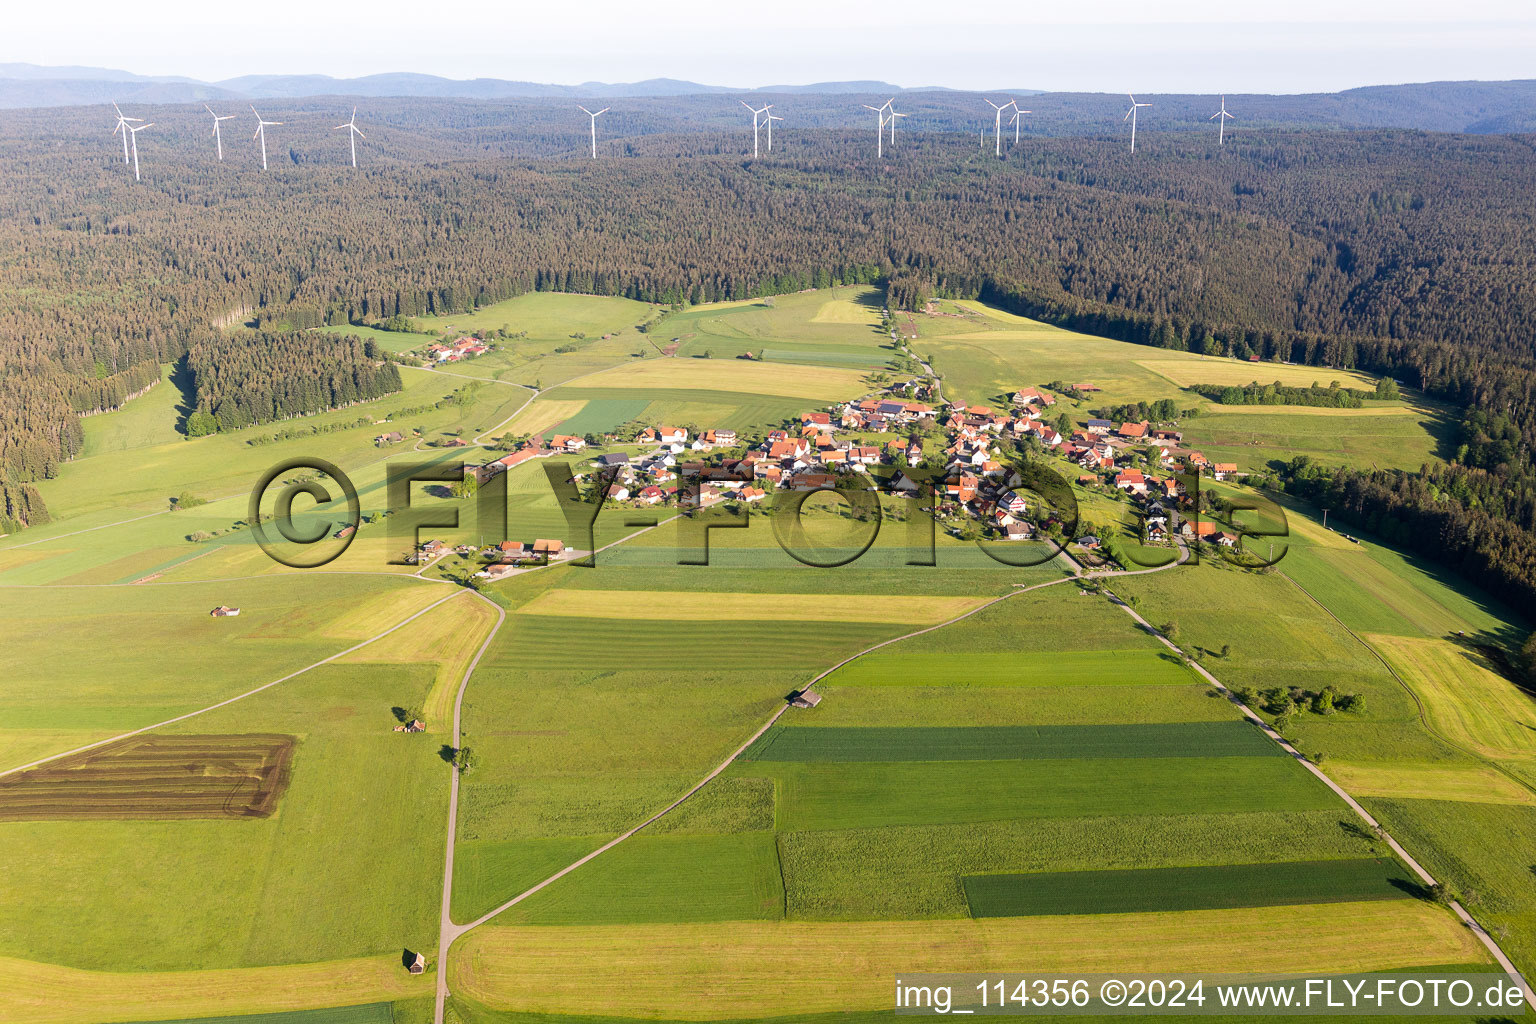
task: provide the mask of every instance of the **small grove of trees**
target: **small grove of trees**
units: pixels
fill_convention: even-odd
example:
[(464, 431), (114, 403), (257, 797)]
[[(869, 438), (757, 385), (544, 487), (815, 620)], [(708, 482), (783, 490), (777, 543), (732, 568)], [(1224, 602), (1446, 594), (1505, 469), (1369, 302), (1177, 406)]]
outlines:
[(461, 776), (470, 774), (479, 764), (479, 760), (475, 751), (469, 745), (455, 749), (453, 756), (453, 765)]

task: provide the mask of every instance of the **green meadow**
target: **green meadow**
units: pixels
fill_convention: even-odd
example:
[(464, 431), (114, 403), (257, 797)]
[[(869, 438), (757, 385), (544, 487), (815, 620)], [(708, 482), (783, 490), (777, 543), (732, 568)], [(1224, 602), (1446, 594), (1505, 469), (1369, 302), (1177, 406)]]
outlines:
[(988, 917), (1164, 911), (1407, 898), (1418, 888), (1403, 866), (1390, 859), (1364, 858), (1352, 860), (1306, 861), (1263, 864), (1237, 864), (1107, 871), (1045, 872), (1027, 874), (966, 876), (963, 887), (973, 917)]

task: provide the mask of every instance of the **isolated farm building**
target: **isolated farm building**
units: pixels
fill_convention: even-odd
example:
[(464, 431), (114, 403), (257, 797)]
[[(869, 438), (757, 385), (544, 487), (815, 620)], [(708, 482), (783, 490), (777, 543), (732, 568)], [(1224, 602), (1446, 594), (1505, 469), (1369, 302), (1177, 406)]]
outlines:
[(496, 579), (508, 574), (514, 570), (514, 566), (507, 564), (491, 564), (476, 574), (479, 578)]
[(401, 442), (403, 439), (402, 433), (395, 431), (380, 435), (374, 439), (376, 444), (392, 444)]
[(424, 554), (433, 555), (437, 554), (446, 550), (447, 546), (444, 542), (434, 539), (421, 544), (420, 549)]
[(356, 529), (355, 525), (348, 524), (336, 532), (332, 537), (339, 539), (344, 539), (352, 535)]
[(798, 708), (815, 708), (822, 699), (821, 695), (809, 689), (794, 692), (790, 698), (791, 705)]
[(214, 617), (234, 617), (240, 615), (240, 609), (236, 607), (222, 606), (222, 605), (213, 609), (209, 614)]
[(414, 719), (410, 722), (397, 725), (393, 731), (407, 733), (418, 733), (424, 731), (425, 727), (424, 723), (418, 719)]
[(1079, 383), (1072, 386), (1072, 389), (1081, 392), (1098, 392), (1102, 390), (1099, 386), (1091, 383)]
[(417, 952), (407, 968), (410, 974), (422, 974), (425, 970), (426, 962), (423, 954)]
[(535, 555), (545, 555), (551, 558), (558, 557), (565, 549), (563, 541), (556, 539), (536, 539), (533, 546), (532, 550)]

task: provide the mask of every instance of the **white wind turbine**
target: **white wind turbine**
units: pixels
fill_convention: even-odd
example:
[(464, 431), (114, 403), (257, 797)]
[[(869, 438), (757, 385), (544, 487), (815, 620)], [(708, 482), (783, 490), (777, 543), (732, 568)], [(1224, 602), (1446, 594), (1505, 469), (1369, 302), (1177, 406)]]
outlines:
[(1015, 113), (1010, 123), (1015, 127), (1015, 146), (1017, 146), (1019, 139), (1020, 124), (1022, 116), (1027, 114), (1031, 114), (1032, 110), (1027, 110), (1015, 107)]
[(759, 135), (760, 117), (767, 114), (773, 105), (767, 103), (762, 109), (755, 109), (743, 100), (741, 104), (753, 114), (754, 146), (754, 160), (759, 157)]
[(267, 170), (267, 155), (265, 141), (265, 127), (282, 125), (284, 123), (263, 120), (252, 104), (252, 110), (257, 119), (257, 129), (252, 139), (260, 137), (261, 145), (262, 169)]
[(128, 130), (130, 122), (139, 122), (143, 119), (126, 117), (114, 101), (113, 106), (117, 116), (117, 121), (113, 131), (114, 135), (121, 133), (124, 150), (124, 159), (125, 167), (129, 162), (129, 141), (130, 131)]
[(135, 177), (136, 182), (140, 180), (139, 165), (136, 136), (138, 132), (154, 125), (153, 121), (135, 126), (125, 126), (127, 133), (131, 136), (132, 144), (132, 158)]
[(225, 115), (221, 116), (212, 111), (206, 103), (205, 108), (214, 119), (213, 136), (215, 137), (218, 160), (222, 161), (222, 144), (221, 137), (220, 122), (224, 120), (232, 119), (237, 115)]
[(891, 109), (889, 113), (888, 122), (890, 126), (890, 140), (894, 147), (896, 132), (896, 118), (904, 118), (909, 115), (897, 112)]
[(988, 99), (984, 100), (995, 109), (995, 155), (1001, 156), (1000, 135), (1002, 123), (1001, 119), (1003, 111), (1011, 107), (1017, 108), (1016, 101), (1010, 99), (1007, 104), (999, 105)]
[(772, 121), (783, 121), (785, 119), (776, 115), (768, 114), (765, 120), (766, 128), (766, 151), (771, 154), (772, 148)]
[(591, 121), (590, 129), (591, 135), (591, 153), (592, 159), (596, 159), (595, 127), (596, 119), (611, 108), (604, 108), (594, 113), (583, 106), (578, 105), (583, 112), (587, 113)]
[(1224, 145), (1224, 126), (1225, 120), (1234, 117), (1225, 110), (1224, 95), (1221, 98), (1221, 105), (1219, 111), (1209, 119), (1219, 119), (1219, 125), (1218, 146)]
[(1123, 120), (1130, 120), (1132, 126), (1130, 150), (1134, 153), (1135, 145), (1136, 123), (1136, 113), (1138, 108), (1152, 106), (1150, 102), (1142, 103), (1135, 100), (1133, 95), (1129, 94), (1131, 102), (1131, 106)]
[(883, 158), (883, 148), (884, 130), (887, 119), (887, 112), (891, 111), (892, 121), (895, 115), (891, 108), (894, 97), (885, 102), (880, 108), (864, 104), (865, 108), (877, 113), (877, 158)]
[(349, 139), (351, 146), (351, 159), (352, 167), (356, 169), (356, 138), (361, 137), (366, 140), (366, 136), (357, 127), (355, 123), (357, 109), (355, 106), (351, 117), (347, 123), (336, 126), (332, 130), (340, 130), (344, 128), (349, 130)]

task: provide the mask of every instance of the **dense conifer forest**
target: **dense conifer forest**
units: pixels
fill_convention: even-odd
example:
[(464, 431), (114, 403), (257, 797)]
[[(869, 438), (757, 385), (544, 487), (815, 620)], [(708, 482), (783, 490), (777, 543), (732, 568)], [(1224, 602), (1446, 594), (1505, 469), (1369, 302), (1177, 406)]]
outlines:
[[(1420, 474), (1326, 475), (1363, 523), (1390, 512), (1405, 544), (1466, 562), (1445, 532), (1462, 530), (1481, 580), (1506, 596), (1536, 598), (1536, 477), (1529, 458), (1536, 429), (1536, 160), (1530, 137), (1275, 130), (1232, 138), (1221, 152), (1202, 134), (1149, 134), (1132, 161), (1119, 138), (1031, 138), (998, 161), (964, 134), (910, 133), (879, 163), (867, 133), (783, 130), (771, 161), (743, 158), (734, 133), (633, 135), (596, 162), (559, 155), (486, 158), (476, 152), (489, 128), (452, 117), (395, 124), (393, 151), (354, 173), (307, 141), (278, 156), (270, 173), (213, 161), (200, 138), (167, 133), (138, 186), (95, 124), (20, 119), (0, 136), (10, 185), (0, 201), (0, 461), (6, 517), (32, 521), (47, 513), (26, 486), (80, 451), (79, 413), (113, 406), (154, 378), (159, 364), (188, 356), (200, 412), (225, 429), (367, 397), (399, 387), (393, 369), (359, 343), (293, 334), (298, 328), (467, 309), (532, 290), (568, 290), (682, 304), (785, 292), (842, 281), (887, 280), (893, 302), (909, 306), (931, 296), (978, 297), (1032, 317), (1145, 345), (1380, 372), (1468, 410), (1453, 467)], [(264, 334), (229, 334), (225, 327), (250, 318)], [(553, 149), (541, 120), (531, 150)]]

